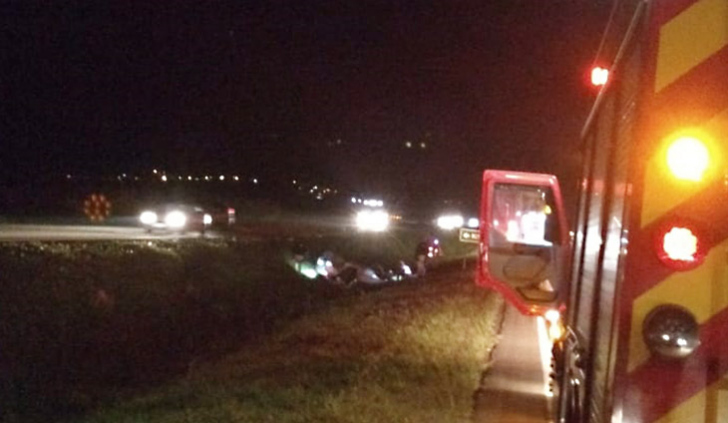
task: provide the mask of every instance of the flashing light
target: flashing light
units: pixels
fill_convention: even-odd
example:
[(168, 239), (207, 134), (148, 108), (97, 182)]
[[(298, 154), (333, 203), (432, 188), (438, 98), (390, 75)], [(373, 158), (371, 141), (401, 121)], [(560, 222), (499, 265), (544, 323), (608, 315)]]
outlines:
[(696, 260), (696, 255), (698, 251), (698, 239), (689, 228), (674, 227), (663, 236), (663, 249), (669, 259), (683, 261), (692, 261)]
[(708, 168), (710, 163), (710, 154), (705, 144), (696, 138), (685, 136), (677, 139), (670, 144), (667, 151), (667, 163), (668, 167), (674, 176), (679, 179), (698, 182), (702, 179), (704, 174)]
[(678, 270), (688, 270), (699, 266), (704, 260), (706, 256), (705, 246), (702, 240), (701, 232), (697, 231), (694, 225), (684, 222), (664, 226), (657, 234), (655, 241), (655, 246), (658, 257), (665, 265)]
[(593, 86), (599, 87), (604, 86), (607, 82), (609, 78), (609, 70), (598, 66), (592, 69), (591, 74), (591, 82)]

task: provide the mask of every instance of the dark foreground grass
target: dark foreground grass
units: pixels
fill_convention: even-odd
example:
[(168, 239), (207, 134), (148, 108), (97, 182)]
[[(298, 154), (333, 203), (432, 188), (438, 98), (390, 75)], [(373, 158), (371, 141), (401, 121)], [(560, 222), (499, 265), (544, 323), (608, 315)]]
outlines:
[(326, 308), (312, 312), (224, 358), (192, 366), (185, 376), (159, 387), (109, 402), (81, 421), (86, 423), (105, 422), (435, 422), (441, 423), (469, 421), (473, 394), (478, 385), (489, 350), (493, 347), (501, 310), (500, 299), (472, 286), (472, 270), (462, 271), (459, 266), (444, 266), (424, 279), (335, 299)]
[(213, 359), (237, 348), (242, 344), (273, 329), (276, 323), (297, 317), (318, 305), (331, 293), (322, 285), (305, 284), (283, 263), (280, 244), (259, 242), (251, 243), (207, 240), (191, 240), (182, 242), (125, 242), (0, 244), (0, 421), (53, 421), (82, 414), (104, 402), (107, 397), (155, 385), (185, 373), (193, 363)]

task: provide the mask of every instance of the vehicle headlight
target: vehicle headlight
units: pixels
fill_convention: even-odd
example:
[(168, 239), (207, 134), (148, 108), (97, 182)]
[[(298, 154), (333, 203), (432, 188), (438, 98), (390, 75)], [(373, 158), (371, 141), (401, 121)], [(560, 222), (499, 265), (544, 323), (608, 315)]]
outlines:
[(157, 222), (158, 218), (157, 214), (155, 212), (151, 211), (145, 211), (143, 212), (142, 212), (139, 218), (140, 222), (145, 225), (151, 225)]
[(356, 216), (356, 224), (359, 230), (365, 231), (382, 232), (388, 229), (390, 217), (387, 212), (380, 210), (362, 210)]
[(437, 226), (445, 230), (451, 230), (462, 227), (464, 223), (464, 218), (460, 215), (444, 215), (437, 218)]
[(211, 225), (213, 221), (212, 217), (210, 214), (206, 213), (203, 216), (203, 224), (206, 225)]
[(168, 213), (165, 217), (165, 223), (168, 227), (172, 228), (177, 229), (184, 227), (187, 221), (187, 217), (182, 211), (176, 210)]

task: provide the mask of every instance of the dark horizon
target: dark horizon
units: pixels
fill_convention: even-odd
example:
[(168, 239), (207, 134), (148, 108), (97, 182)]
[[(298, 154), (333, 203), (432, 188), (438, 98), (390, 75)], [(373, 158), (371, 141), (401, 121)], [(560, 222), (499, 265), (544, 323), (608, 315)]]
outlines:
[(1, 109), (3, 172), (5, 181), (41, 174), (139, 172), (161, 166), (173, 172), (261, 173), (274, 177), (307, 172), (363, 189), (429, 191), (432, 196), (471, 196), (478, 187), (480, 171), (487, 167), (549, 172), (569, 179), (578, 171), (578, 135), (594, 96), (582, 79), (594, 56), (608, 12), (605, 2), (534, 2), (530, 1), (462, 2), (379, 2), (360, 4), (321, 2), (219, 2), (215, 6), (183, 1), (173, 7), (122, 2), (102, 6), (80, 2), (64, 7), (48, 7), (41, 3), (19, 2), (3, 5), (4, 46), (2, 73), (4, 100)]

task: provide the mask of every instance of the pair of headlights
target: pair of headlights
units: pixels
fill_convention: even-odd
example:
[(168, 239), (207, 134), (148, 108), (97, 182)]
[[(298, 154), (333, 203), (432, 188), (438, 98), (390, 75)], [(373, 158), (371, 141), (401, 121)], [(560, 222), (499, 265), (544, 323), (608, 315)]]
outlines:
[[(166, 214), (161, 222), (160, 221), (158, 214), (152, 211), (146, 211), (142, 212), (139, 219), (142, 224), (150, 226), (162, 223), (167, 227), (173, 229), (179, 229), (184, 227), (188, 223), (188, 218), (186, 214), (179, 210), (173, 210)], [(203, 216), (203, 223), (205, 226), (212, 224), (212, 216), (206, 212)]]

